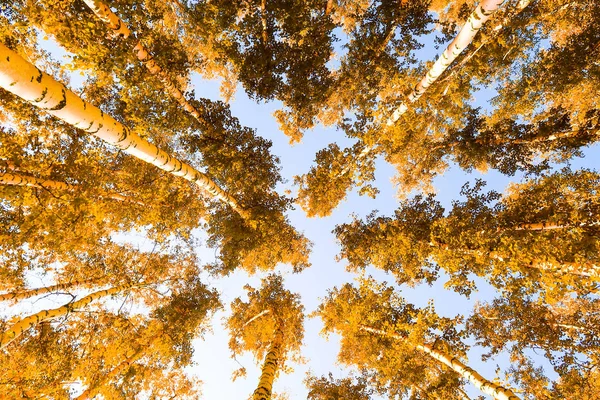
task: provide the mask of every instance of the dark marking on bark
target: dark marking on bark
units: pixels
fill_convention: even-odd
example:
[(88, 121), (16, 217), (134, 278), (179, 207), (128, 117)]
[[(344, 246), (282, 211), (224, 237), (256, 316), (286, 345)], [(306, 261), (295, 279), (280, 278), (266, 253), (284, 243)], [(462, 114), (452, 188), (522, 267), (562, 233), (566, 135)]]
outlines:
[(94, 134), (96, 133), (101, 129), (103, 125), (101, 124), (99, 124), (97, 129), (94, 131), (88, 131), (89, 133)]
[(61, 101), (55, 106), (49, 109), (52, 111), (55, 111), (63, 109), (66, 106), (67, 102), (66, 97), (66, 93), (65, 89), (62, 89), (62, 95), (63, 97)]
[(37, 98), (32, 101), (36, 102), (40, 102), (46, 97), (48, 90), (47, 86), (42, 92), (40, 96), (40, 97)]

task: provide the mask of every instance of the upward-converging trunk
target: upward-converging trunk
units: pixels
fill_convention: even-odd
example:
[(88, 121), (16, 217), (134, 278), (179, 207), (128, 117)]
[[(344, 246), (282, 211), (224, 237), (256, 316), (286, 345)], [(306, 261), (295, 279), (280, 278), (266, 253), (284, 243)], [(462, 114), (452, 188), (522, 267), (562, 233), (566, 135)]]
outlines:
[(161, 68), (155, 61), (154, 58), (138, 38), (134, 36), (123, 21), (105, 4), (96, 0), (83, 0), (88, 6), (111, 30), (114, 37), (127, 38), (133, 35), (137, 42), (133, 49), (137, 58), (145, 65), (150, 73), (158, 78), (168, 92), (179, 104), (185, 111), (189, 113), (199, 122), (204, 125), (208, 125), (208, 121), (204, 117), (201, 112), (192, 105), (186, 98), (175, 82), (171, 78), (168, 73)]
[(79, 97), (49, 75), (41, 71), (16, 53), (0, 43), (0, 87), (43, 109), (66, 122), (91, 134), (146, 162), (150, 163), (174, 175), (179, 176), (193, 183), (216, 198), (228, 204), (243, 217), (247, 219), (249, 215), (237, 202), (234, 198), (218, 186), (211, 178), (187, 164), (177, 159), (134, 133), (128, 128), (109, 115)]
[[(396, 109), (388, 119), (386, 124), (389, 126), (393, 125), (408, 109), (409, 104), (416, 102), (450, 65), (456, 58), (471, 42), (479, 30), (483, 25), (499, 7), (503, 0), (483, 0), (473, 12), (459, 33), (449, 45), (408, 97), (407, 101), (402, 102), (400, 106)], [(364, 158), (374, 150), (375, 145), (367, 145), (356, 158), (360, 160)], [(351, 169), (348, 165), (339, 175), (344, 175)]]
[(420, 98), (430, 85), (434, 83), (456, 58), (471, 42), (479, 30), (483, 25), (499, 7), (503, 0), (483, 0), (470, 15), (467, 21), (459, 33), (449, 45), (423, 78), (416, 86), (412, 93), (408, 97), (408, 102), (403, 102), (393, 113), (386, 123), (392, 126), (408, 108), (408, 104), (412, 104)]
[(73, 310), (83, 308), (95, 300), (107, 296), (129, 290), (133, 288), (143, 286), (140, 284), (129, 284), (115, 287), (108, 289), (95, 292), (88, 295), (76, 301), (67, 304), (58, 308), (50, 310), (44, 310), (30, 316), (24, 318), (15, 323), (0, 335), (0, 349), (5, 347), (20, 336), (29, 329), (42, 322), (66, 315)]
[[(63, 182), (36, 178), (31, 176), (14, 173), (0, 173), (0, 184), (5, 185), (21, 186), (37, 188), (50, 190), (51, 189), (57, 190), (74, 191), (78, 189), (77, 185), (68, 184)], [(107, 193), (100, 196), (114, 200), (138, 204), (144, 206), (145, 203), (132, 199), (117, 193)]]
[(270, 345), (269, 350), (265, 358), (258, 386), (253, 395), (252, 400), (270, 400), (272, 396), (272, 390), (274, 379), (281, 362), (281, 349), (283, 338), (283, 333), (281, 329), (277, 327), (273, 340)]
[(515, 10), (511, 13), (506, 15), (504, 19), (500, 23), (494, 27), (492, 31), (493, 33), (484, 40), (482, 42), (479, 46), (466, 57), (457, 65), (453, 69), (451, 74), (450, 74), (441, 81), (444, 81), (450, 79), (471, 59), (473, 58), (482, 47), (489, 43), (495, 38), (496, 34), (502, 30), (504, 26), (508, 23), (510, 19), (515, 17), (525, 9), (531, 2), (531, 0), (521, 0), (517, 5)]
[[(475, 386), (484, 393), (492, 396), (498, 400), (520, 400), (511, 390), (486, 379), (476, 371), (466, 365), (456, 358), (441, 351), (435, 349), (430, 346), (423, 344), (415, 345), (416, 349), (423, 352), (452, 369), (465, 379), (469, 380)], [(361, 326), (360, 330), (404, 341), (406, 339), (400, 335), (365, 326)]]
[(90, 279), (59, 284), (39, 288), (9, 292), (11, 293), (0, 294), (0, 301), (12, 301), (14, 302), (32, 297), (56, 292), (64, 290), (76, 289), (89, 287), (93, 284), (97, 283), (102, 279), (98, 278)]

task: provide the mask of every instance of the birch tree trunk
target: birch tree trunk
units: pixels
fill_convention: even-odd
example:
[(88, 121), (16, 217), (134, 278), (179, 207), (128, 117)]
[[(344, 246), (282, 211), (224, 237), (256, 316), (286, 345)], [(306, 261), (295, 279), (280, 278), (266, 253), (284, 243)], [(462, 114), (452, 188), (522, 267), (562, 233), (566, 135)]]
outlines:
[(451, 74), (450, 74), (441, 81), (445, 81), (451, 79), (468, 61), (474, 57), (481, 48), (492, 41), (495, 37), (497, 33), (501, 31), (504, 26), (509, 22), (509, 20), (515, 17), (523, 11), (531, 2), (531, 0), (520, 0), (517, 6), (515, 11), (508, 16), (507, 14), (500, 24), (496, 25), (492, 30), (493, 34), (488, 37), (472, 52), (459, 63), (453, 70)]
[[(521, 400), (511, 390), (486, 379), (476, 371), (466, 365), (456, 358), (442, 352), (434, 349), (430, 346), (423, 344), (415, 345), (415, 348), (423, 352), (452, 369), (465, 379), (468, 380), (482, 392), (492, 396), (497, 400)], [(369, 327), (361, 326), (360, 329), (364, 331), (405, 341), (405, 338), (397, 334), (390, 333)]]
[(408, 97), (407, 102), (402, 102), (400, 106), (395, 110), (387, 122), (388, 127), (392, 125), (408, 110), (408, 106), (418, 100), (425, 92), (439, 77), (472, 41), (479, 30), (483, 25), (494, 13), (504, 0), (482, 0), (476, 8), (471, 14), (463, 27), (453, 41), (452, 41)]
[[(400, 106), (396, 109), (388, 119), (386, 125), (391, 126), (408, 110), (408, 106), (418, 100), (425, 92), (429, 86), (431, 86), (456, 58), (471, 42), (483, 24), (490, 18), (504, 0), (482, 0), (481, 2), (471, 14), (463, 27), (459, 33), (449, 45), (422, 79), (408, 97), (408, 102), (402, 102)], [(365, 147), (357, 157), (359, 160), (367, 156), (374, 149), (374, 145), (366, 145)], [(345, 167), (339, 175), (344, 175), (349, 171), (350, 167)]]
[(283, 336), (283, 331), (279, 328), (277, 328), (274, 337), (264, 361), (258, 386), (253, 395), (252, 400), (270, 400), (272, 396), (272, 388), (276, 373), (280, 365), (281, 353), (281, 348)]
[(551, 223), (543, 222), (539, 223), (521, 224), (513, 228), (498, 229), (499, 232), (508, 230), (512, 229), (513, 230), (538, 231), (555, 230), (561, 229), (582, 228), (596, 226), (600, 226), (600, 221), (595, 221), (591, 222), (583, 223), (572, 225), (574, 224), (565, 224)]
[(118, 293), (123, 291), (142, 286), (139, 284), (129, 284), (115, 287), (108, 289), (95, 292), (88, 295), (76, 301), (67, 304), (58, 308), (50, 310), (44, 310), (30, 316), (24, 318), (15, 323), (0, 335), (0, 349), (2, 349), (19, 337), (26, 331), (32, 327), (42, 322), (63, 316), (73, 310), (85, 307), (93, 301), (103, 297)]
[(101, 278), (94, 278), (96, 279), (91, 279), (60, 284), (53, 285), (45, 287), (19, 291), (9, 292), (11, 293), (0, 294), (0, 301), (11, 301), (15, 302), (32, 297), (64, 290), (79, 288), (84, 288), (88, 287), (92, 284), (99, 282)]
[[(600, 281), (600, 266), (594, 264), (590, 262), (579, 263), (573, 262), (555, 262), (532, 260), (524, 260), (523, 263), (527, 267), (549, 272), (570, 274), (585, 277), (595, 281)], [(458, 248), (450, 251), (462, 254), (475, 255), (492, 259), (502, 262), (514, 256), (508, 256), (499, 254), (495, 250), (486, 251)], [(449, 245), (430, 241), (429, 245), (444, 250), (450, 250)]]
[[(75, 191), (78, 189), (77, 185), (68, 184), (63, 182), (41, 179), (30, 176), (13, 173), (0, 173), (0, 184), (7, 185), (31, 187), (43, 189), (49, 189), (69, 191)], [(108, 193), (100, 196), (103, 197), (119, 201), (133, 203), (145, 206), (145, 203), (131, 199), (118, 193)]]
[(130, 31), (126, 25), (116, 14), (112, 12), (108, 6), (100, 1), (94, 0), (83, 0), (86, 4), (94, 13), (97, 17), (105, 23), (112, 32), (112, 37), (126, 39), (132, 35), (137, 42), (133, 49), (136, 56), (146, 67), (151, 74), (159, 79), (167, 91), (178, 103), (183, 109), (194, 117), (199, 122), (204, 125), (209, 125), (209, 123), (203, 116), (186, 98), (175, 82), (171, 78), (154, 60), (154, 58), (136, 36)]
[(266, 0), (261, 0), (260, 13), (262, 28), (262, 36), (263, 44), (266, 48), (268, 45), (268, 28), (266, 4)]
[(4, 45), (0, 43), (0, 87), (45, 110), (56, 117), (117, 147), (127, 153), (156, 166), (174, 175), (179, 176), (193, 183), (214, 197), (228, 204), (244, 218), (248, 220), (249, 214), (237, 203), (235, 199), (217, 185), (211, 178), (187, 164), (179, 160), (140, 137), (115, 119), (79, 97), (49, 75), (43, 72)]

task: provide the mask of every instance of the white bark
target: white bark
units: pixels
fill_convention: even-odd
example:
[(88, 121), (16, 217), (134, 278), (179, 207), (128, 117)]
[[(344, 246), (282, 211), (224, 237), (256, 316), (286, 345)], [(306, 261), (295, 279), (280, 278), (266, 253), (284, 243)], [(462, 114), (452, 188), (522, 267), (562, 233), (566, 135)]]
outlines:
[[(179, 104), (184, 110), (192, 115), (196, 120), (202, 124), (208, 124), (201, 112), (190, 103), (174, 81), (170, 77), (154, 60), (153, 56), (150, 53), (139, 40), (133, 49), (136, 56), (147, 68), (150, 73), (158, 78), (164, 86), (167, 91)], [(86, 4), (94, 13), (97, 17), (105, 23), (112, 32), (113, 37), (125, 39), (131, 36), (135, 36), (128, 28), (124, 22), (103, 3), (97, 0), (83, 0)]]
[(392, 125), (408, 110), (409, 105), (415, 102), (424, 94), (428, 87), (436, 81), (439, 77), (465, 48), (470, 44), (479, 30), (498, 8), (504, 0), (482, 0), (481, 2), (471, 14), (459, 33), (449, 45), (408, 97), (407, 101), (402, 103), (393, 113), (387, 122), (388, 127)]
[(203, 173), (198, 171), (191, 166), (177, 159), (134, 133), (128, 128), (96, 107), (82, 99), (52, 77), (41, 71), (16, 53), (0, 43), (0, 87), (43, 109), (52, 115), (105, 141), (117, 147), (126, 153), (158, 167), (174, 175), (179, 176), (193, 183), (214, 197), (228, 204), (244, 218), (248, 218), (248, 213), (237, 203), (235, 199), (218, 186), (213, 180)]
[[(433, 358), (446, 365), (464, 378), (468, 380), (482, 392), (492, 396), (497, 400), (521, 400), (511, 390), (486, 379), (476, 371), (466, 365), (456, 358), (442, 352), (424, 344), (419, 344), (414, 347), (427, 354)], [(365, 326), (359, 328), (364, 331), (404, 341), (405, 338), (397, 334), (391, 333)]]

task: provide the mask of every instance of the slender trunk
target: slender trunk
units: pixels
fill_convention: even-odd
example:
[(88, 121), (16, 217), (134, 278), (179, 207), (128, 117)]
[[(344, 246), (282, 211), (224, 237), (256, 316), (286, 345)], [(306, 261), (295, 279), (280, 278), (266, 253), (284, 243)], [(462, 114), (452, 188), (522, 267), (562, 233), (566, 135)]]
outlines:
[(459, 33), (442, 54), (418, 84), (408, 98), (407, 102), (402, 102), (400, 106), (396, 109), (388, 120), (386, 125), (391, 126), (408, 110), (408, 105), (413, 103), (419, 99), (425, 92), (429, 86), (431, 86), (456, 58), (471, 42), (481, 27), (499, 7), (503, 0), (483, 0), (472, 13)]
[[(482, 392), (492, 396), (498, 400), (521, 400), (511, 390), (486, 379), (476, 371), (466, 365), (456, 358), (441, 351), (435, 349), (430, 346), (423, 344), (415, 345), (415, 348), (423, 352), (452, 369), (465, 379), (468, 380)], [(405, 338), (400, 335), (391, 333), (365, 326), (359, 328), (364, 331), (405, 341)]]
[(531, 260), (528, 266), (534, 268), (550, 272), (554, 272), (566, 274), (576, 275), (589, 278), (594, 281), (600, 281), (600, 266), (596, 265), (591, 262), (585, 262), (581, 263), (573, 262), (546, 262), (535, 260)]
[(276, 331), (268, 352), (265, 358), (258, 386), (253, 395), (252, 400), (270, 400), (272, 396), (272, 388), (275, 377), (276, 374), (281, 362), (281, 348), (283, 337), (283, 331), (278, 327)]
[[(522, 260), (526, 267), (533, 268), (552, 273), (559, 273), (575, 275), (590, 278), (595, 281), (600, 280), (600, 266), (589, 262), (578, 263), (576, 262), (553, 262), (533, 260)], [(488, 258), (502, 262), (512, 257), (511, 255), (508, 256), (499, 254), (497, 251), (491, 250), (487, 251), (461, 248), (450, 250), (449, 245), (444, 243), (440, 243), (434, 240), (429, 242), (429, 246), (462, 254), (474, 255)]]
[[(578, 127), (574, 125), (574, 128), (567, 131), (560, 131), (544, 137), (539, 137), (528, 139), (508, 139), (501, 137), (497, 137), (494, 139), (489, 141), (485, 141), (479, 138), (473, 140), (472, 142), (480, 146), (490, 147), (490, 145), (494, 146), (519, 144), (522, 145), (533, 145), (541, 143), (551, 142), (556, 140), (569, 138), (578, 135), (583, 135)], [(433, 142), (434, 147), (430, 148), (430, 152), (443, 148), (450, 149), (465, 142), (455, 141), (453, 142)], [(596, 125), (587, 131), (586, 133), (591, 139), (600, 140), (600, 130)]]
[(136, 56), (146, 67), (150, 73), (158, 78), (168, 92), (186, 112), (190, 113), (195, 119), (203, 125), (211, 125), (203, 116), (186, 98), (175, 82), (171, 78), (154, 60), (154, 58), (145, 47), (118, 16), (112, 12), (108, 6), (101, 2), (96, 0), (83, 0), (94, 13), (101, 20), (111, 29), (114, 37), (124, 39), (133, 36), (137, 42), (133, 49)]
[(158, 340), (160, 337), (155, 337), (143, 346), (140, 346), (134, 349), (127, 354), (125, 359), (118, 365), (106, 374), (101, 376), (99, 380), (89, 385), (89, 387), (84, 392), (73, 400), (90, 400), (96, 395), (98, 390), (110, 382), (128, 368), (149, 350), (154, 342)]
[[(547, 142), (568, 138), (578, 135), (581, 131), (575, 127), (576, 128), (571, 130), (558, 132), (546, 137), (540, 137), (531, 139), (515, 140), (511, 141), (511, 143), (531, 145), (532, 144)], [(589, 132), (590, 136), (595, 139), (600, 139), (600, 129), (596, 129)], [(506, 143), (499, 138), (498, 144)]]
[(261, 18), (262, 30), (262, 36), (263, 44), (266, 48), (268, 44), (268, 30), (267, 15), (266, 4), (266, 0), (261, 0), (260, 14)]
[[(571, 329), (580, 331), (589, 330), (589, 328), (577, 325), (559, 323), (557, 322), (549, 322), (549, 326), (550, 325), (555, 328), (561, 327), (567, 329)], [(487, 320), (489, 320), (496, 321), (501, 319), (498, 317), (493, 317), (487, 316), (483, 314), (481, 309), (478, 309), (477, 311), (481, 317)], [(553, 315), (553, 318), (557, 318), (554, 312), (550, 309), (549, 308), (549, 312)]]
[(396, 21), (391, 21), (386, 29), (384, 38), (382, 42), (377, 46), (375, 54), (372, 60), (376, 61), (380, 57), (382, 52), (386, 49), (387, 46), (394, 36), (396, 29), (397, 25)]
[(0, 43), (0, 87), (43, 109), (62, 120), (95, 136), (117, 147), (125, 152), (195, 184), (216, 198), (228, 204), (244, 218), (248, 218), (249, 214), (237, 203), (235, 199), (218, 186), (211, 178), (195, 169), (191, 166), (175, 158), (140, 137), (125, 126), (93, 105), (83, 100), (52, 77), (44, 73), (17, 54)]
[(531, 2), (531, 0), (521, 0), (517, 5), (516, 9), (513, 13), (506, 15), (503, 19), (500, 24), (496, 25), (492, 30), (493, 33), (484, 40), (482, 42), (478, 47), (453, 68), (452, 72), (446, 77), (439, 82), (442, 82), (452, 78), (469, 60), (473, 58), (482, 47), (491, 42), (502, 29), (511, 19), (515, 17), (523, 11)]
[(15, 323), (0, 335), (0, 349), (4, 348), (14, 340), (21, 336), (25, 332), (32, 327), (42, 322), (63, 316), (73, 310), (85, 307), (93, 301), (103, 297), (118, 293), (123, 291), (142, 286), (139, 284), (128, 284), (92, 293), (76, 301), (67, 304), (58, 308), (50, 310), (44, 310), (30, 316), (24, 318)]
[(600, 221), (592, 221), (594, 222), (582, 223), (573, 225), (571, 224), (557, 224), (545, 222), (537, 223), (525, 224), (521, 224), (515, 227), (511, 228), (507, 228), (503, 229), (499, 228), (498, 231), (513, 230), (539, 231), (566, 229), (581, 227), (585, 227), (600, 226)]
[[(41, 179), (30, 176), (13, 173), (0, 173), (0, 184), (4, 185), (23, 186), (44, 189), (49, 189), (69, 191), (75, 191), (79, 189), (77, 185), (68, 184), (63, 182)], [(137, 201), (117, 193), (107, 193), (99, 196), (119, 201), (133, 203), (144, 206), (147, 204)]]
[[(438, 59), (408, 97), (408, 101), (402, 103), (392, 114), (388, 119), (385, 125), (392, 126), (408, 110), (408, 106), (416, 101), (424, 94), (428, 87), (436, 81), (439, 77), (465, 48), (469, 45), (481, 27), (497, 9), (504, 0), (483, 0), (472, 13), (463, 28)], [(359, 160), (363, 159), (374, 150), (375, 145), (366, 145), (357, 158)], [(349, 167), (345, 167), (340, 175), (344, 175), (349, 171)]]
[(55, 292), (63, 290), (67, 290), (77, 288), (86, 288), (100, 281), (102, 278), (96, 278), (85, 280), (53, 285), (45, 287), (18, 291), (2, 294), (0, 294), (0, 301), (11, 301), (15, 302), (32, 297)]

